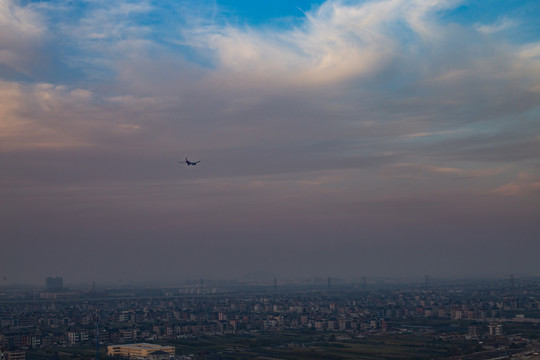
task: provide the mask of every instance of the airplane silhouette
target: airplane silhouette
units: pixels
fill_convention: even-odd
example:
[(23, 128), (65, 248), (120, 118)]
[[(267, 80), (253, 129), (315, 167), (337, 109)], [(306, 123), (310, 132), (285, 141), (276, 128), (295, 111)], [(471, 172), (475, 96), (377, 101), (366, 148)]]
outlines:
[(189, 166), (192, 165), (190, 166), (194, 166), (197, 165), (200, 161), (201, 163), (200, 159), (199, 161), (192, 162), (187, 159), (187, 156), (185, 161), (178, 162), (184, 164), (185, 164)]

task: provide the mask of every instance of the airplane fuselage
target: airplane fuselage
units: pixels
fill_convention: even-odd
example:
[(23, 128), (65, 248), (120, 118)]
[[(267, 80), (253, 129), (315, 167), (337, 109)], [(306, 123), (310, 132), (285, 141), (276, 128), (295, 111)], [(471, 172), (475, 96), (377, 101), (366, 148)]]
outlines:
[(190, 162), (192, 161), (189, 161), (186, 157), (185, 161), (180, 162), (180, 163), (185, 164), (189, 166), (193, 166), (197, 165), (200, 161)]

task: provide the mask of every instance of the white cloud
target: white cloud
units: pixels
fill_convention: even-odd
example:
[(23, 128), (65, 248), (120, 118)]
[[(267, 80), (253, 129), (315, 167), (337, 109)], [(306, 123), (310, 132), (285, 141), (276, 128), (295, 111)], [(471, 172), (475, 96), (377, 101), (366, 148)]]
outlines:
[(244, 74), (266, 80), (305, 84), (320, 84), (338, 82), (351, 77), (375, 74), (392, 61), (400, 50), (400, 32), (414, 32), (418, 36), (427, 40), (437, 37), (439, 29), (435, 22), (428, 20), (433, 12), (452, 5), (454, 1), (421, 1), (385, 0), (352, 5), (347, 5), (339, 1), (328, 1), (315, 11), (306, 13), (306, 19), (302, 26), (292, 29), (274, 31), (235, 27), (228, 25), (221, 28), (213, 26), (192, 31), (191, 35), (215, 50), (223, 68), (238, 74)]
[(495, 23), (487, 25), (476, 24), (475, 28), (480, 32), (484, 34), (490, 35), (493, 34), (506, 30), (513, 27), (515, 27), (519, 24), (515, 21), (504, 17), (499, 19), (495, 22)]
[[(65, 89), (56, 84), (40, 85), (28, 92), (30, 100), (17, 102), (22, 107), (46, 110), (43, 116), (64, 113), (109, 119), (92, 123), (81, 119), (81, 130), (45, 121), (34, 129), (59, 126), (57, 131), (65, 135), (69, 128), (89, 142), (94, 133), (84, 134), (83, 129), (111, 126), (124, 133), (129, 129), (141, 132), (148, 130), (141, 122), (169, 119), (159, 124), (169, 129), (167, 135), (153, 129), (152, 135), (167, 137), (178, 127), (195, 127), (193, 134), (202, 134), (208, 124), (221, 123), (205, 139), (211, 138), (212, 146), (239, 147), (263, 143), (300, 144), (333, 143), (333, 155), (364, 151), (368, 147), (351, 145), (369, 139), (373, 152), (403, 154), (410, 150), (402, 147), (402, 138), (408, 138), (407, 145), (473, 139), (478, 129), (466, 123), (497, 119), (499, 113), (525, 111), (539, 103), (527, 93), (538, 88), (540, 73), (537, 45), (490, 44), (494, 49), (489, 57), (474, 48), (490, 35), (479, 36), (473, 26), (447, 24), (437, 15), (438, 11), (454, 7), (457, 1), (420, 1), (386, 0), (355, 3), (330, 1), (307, 13), (303, 23), (293, 28), (253, 28), (212, 23), (206, 27), (178, 24), (178, 42), (162, 43), (151, 36), (154, 29), (147, 23), (139, 24), (133, 17), (155, 9), (146, 2), (125, 4), (117, 8), (107, 2), (91, 3), (78, 19), (61, 21), (58, 27), (62, 40), (81, 49), (82, 53), (66, 54), (69, 64), (89, 73), (97, 66), (108, 70), (105, 82), (87, 82), (100, 89), (85, 89), (80, 84)], [(177, 43), (197, 45), (201, 58), (214, 65), (213, 70), (203, 69), (189, 61), (175, 48)], [(192, 145), (205, 144), (193, 136), (185, 140)], [(42, 18), (37, 18), (38, 29), (43, 29)], [(90, 101), (95, 101), (101, 108), (91, 108)], [(97, 112), (114, 112), (115, 117)], [(414, 152), (426, 149), (420, 145)]]

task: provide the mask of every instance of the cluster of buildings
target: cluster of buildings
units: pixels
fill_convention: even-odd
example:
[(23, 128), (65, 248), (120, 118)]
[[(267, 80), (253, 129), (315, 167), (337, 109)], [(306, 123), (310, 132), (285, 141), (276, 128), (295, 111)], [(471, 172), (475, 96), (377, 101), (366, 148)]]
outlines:
[(280, 291), (274, 287), (264, 291), (237, 293), (199, 291), (187, 291), (183, 289), (140, 289), (127, 292), (80, 292), (77, 296), (56, 291), (63, 284), (57, 279), (47, 279), (47, 296), (29, 295), (18, 300), (0, 301), (0, 349), (11, 351), (28, 349), (76, 346), (97, 341), (109, 347), (111, 354), (121, 354), (124, 348), (112, 346), (140, 342), (157, 342), (170, 339), (204, 335), (234, 334), (264, 331), (279, 331), (289, 329), (310, 329), (316, 331), (348, 333), (352, 336), (366, 336), (392, 331), (424, 332), (427, 327), (412, 327), (403, 324), (434, 319), (448, 320), (464, 324), (448, 331), (459, 332), (460, 336), (472, 338), (497, 337), (504, 336), (504, 322), (509, 321), (525, 321), (530, 314), (540, 314), (540, 286), (520, 289), (479, 290), (450, 287), (417, 287), (397, 289), (338, 289), (314, 290), (304, 289)]

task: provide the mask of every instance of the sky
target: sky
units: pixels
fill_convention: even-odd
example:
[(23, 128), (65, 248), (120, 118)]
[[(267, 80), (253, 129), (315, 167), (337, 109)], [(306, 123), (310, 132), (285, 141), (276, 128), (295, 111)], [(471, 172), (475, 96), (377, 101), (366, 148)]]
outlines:
[[(469, 1), (440, 0), (292, 1), (253, 2), (244, 0), (186, 1), (117, 0), (53, 1), (0, 0), (0, 285), (15, 283), (43, 284), (47, 276), (62, 276), (65, 283), (179, 281), (189, 279), (240, 279), (258, 274), (279, 279), (389, 277), (540, 276), (540, 21), (540, 2), (535, 0)], [(186, 158), (202, 161), (195, 167), (178, 163)]]

